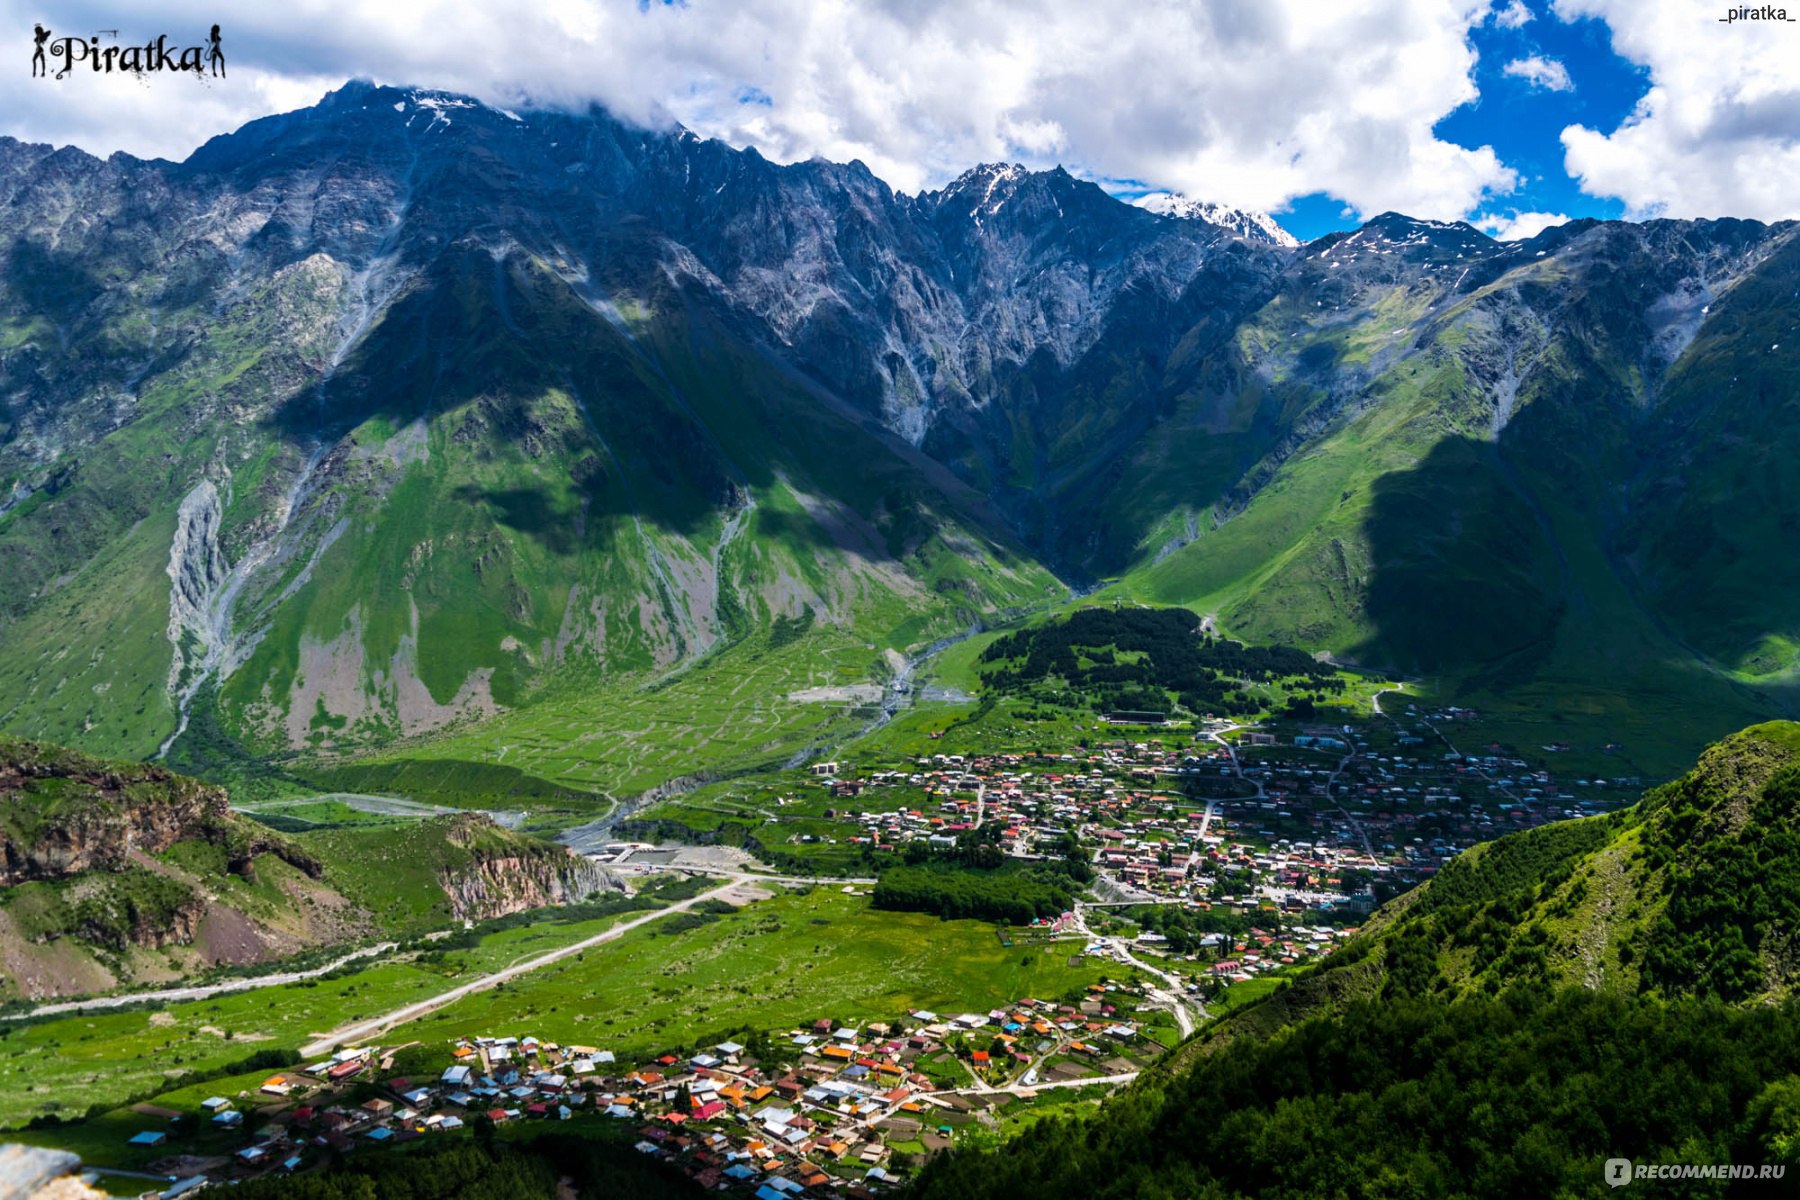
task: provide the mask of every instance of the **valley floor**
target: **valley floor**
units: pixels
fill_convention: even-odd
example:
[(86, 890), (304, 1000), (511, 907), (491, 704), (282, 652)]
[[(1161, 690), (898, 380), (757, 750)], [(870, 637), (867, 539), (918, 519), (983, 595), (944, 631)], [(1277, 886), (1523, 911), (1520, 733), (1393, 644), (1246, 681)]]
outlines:
[[(78, 1151), (88, 1162), (129, 1171), (170, 1162), (172, 1146), (229, 1162), (251, 1135), (212, 1127), (198, 1105), (216, 1095), (279, 1125), (298, 1104), (258, 1092), (272, 1071), (326, 1056), (415, 1046), (446, 1056), (454, 1045), (529, 1032), (546, 1044), (592, 1046), (625, 1061), (774, 1036), (826, 1019), (845, 1026), (922, 1024), (921, 1013), (982, 1013), (1031, 1000), (1077, 1004), (1099, 987), (1126, 988), (1148, 1052), (1282, 987), (1285, 976), (1324, 955), (1367, 907), (1372, 891), (1407, 887), (1470, 841), (1622, 801), (1626, 781), (1552, 774), (1544, 764), (1559, 752), (1466, 754), (1451, 740), (1479, 736), (1479, 715), (1431, 707), (1393, 684), (1360, 685), (1312, 720), (1266, 719), (1163, 727), (1099, 725), (1071, 714), (1035, 721), (1010, 701), (978, 706), (957, 698), (968, 660), (953, 653), (929, 678), (942, 691), (869, 721), (816, 772), (816, 760), (705, 784), (570, 831), (583, 852), (656, 897), (652, 911), (571, 921), (550, 910), (443, 938), (418, 939), (296, 979), (237, 980), (201, 995), (138, 995), (17, 1014), (0, 1026), (0, 1123), (38, 1125), (7, 1136)], [(1059, 830), (1074, 828), (1095, 871), (1094, 901), (1027, 925), (874, 908), (869, 889), (911, 846), (985, 828), (1011, 861), (1025, 866), (1057, 854)], [(974, 1112), (976, 1130), (1005, 1130), (1056, 1103), (1083, 1103), (1136, 1074), (1086, 1062), (1066, 1035), (996, 1074), (959, 1065), (931, 1088), (984, 1101), (938, 1128), (888, 1104), (882, 1154), (919, 1155), (951, 1143)], [(287, 828), (390, 830), (431, 815), (421, 796), (384, 803), (331, 794), (247, 806)], [(131, 1138), (164, 1127), (166, 1111), (192, 1115), (170, 1142), (138, 1146)], [(328, 1079), (293, 1077), (330, 1104)]]

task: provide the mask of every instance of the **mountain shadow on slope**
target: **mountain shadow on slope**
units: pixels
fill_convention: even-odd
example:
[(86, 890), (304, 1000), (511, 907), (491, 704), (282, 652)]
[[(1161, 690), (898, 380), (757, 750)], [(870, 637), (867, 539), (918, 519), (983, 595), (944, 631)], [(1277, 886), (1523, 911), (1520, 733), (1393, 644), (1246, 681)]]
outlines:
[(1365, 527), (1373, 566), (1363, 600), (1372, 635), (1356, 654), (1359, 659), (1412, 674), (1428, 675), (1475, 666), (1490, 686), (1503, 686), (1507, 678), (1529, 677), (1548, 656), (1567, 603), (1564, 569), (1544, 521), (1508, 477), (1493, 444), (1466, 436), (1441, 439), (1413, 469), (1379, 476), (1372, 485)]

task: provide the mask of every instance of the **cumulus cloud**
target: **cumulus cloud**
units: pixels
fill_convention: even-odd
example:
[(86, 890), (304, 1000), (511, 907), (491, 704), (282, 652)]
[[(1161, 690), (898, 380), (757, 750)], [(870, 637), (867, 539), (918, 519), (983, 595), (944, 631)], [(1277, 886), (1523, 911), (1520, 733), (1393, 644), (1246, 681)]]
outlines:
[(1718, 19), (1724, 7), (1707, 0), (1668, 0), (1650, 5), (1634, 0), (1557, 0), (1556, 12), (1563, 20), (1595, 16), (1611, 26), (1615, 52), (1649, 69), (1651, 88), (1627, 119), (1611, 133), (1574, 124), (1561, 132), (1566, 168), (1589, 194), (1620, 197), (1632, 218), (1737, 216), (1773, 220), (1800, 216), (1800, 61), (1791, 25), (1746, 21), (1728, 24)]
[(1570, 74), (1562, 62), (1540, 56), (1531, 56), (1508, 62), (1503, 69), (1506, 75), (1524, 79), (1532, 86), (1552, 91), (1572, 91), (1574, 87)]
[(1501, 28), (1517, 29), (1522, 27), (1533, 19), (1533, 13), (1523, 0), (1510, 0), (1506, 4), (1497, 6), (1492, 13), (1490, 19)]
[(1500, 241), (1515, 241), (1528, 239), (1547, 229), (1567, 223), (1571, 218), (1565, 214), (1530, 211), (1504, 215), (1492, 214), (1475, 217), (1472, 223)]
[(56, 19), (70, 33), (119, 28), (123, 40), (164, 31), (194, 37), (221, 18), (233, 75), (224, 83), (90, 76), (53, 83), (9, 71), (0, 77), (0, 128), (14, 136), (180, 158), (202, 139), (257, 115), (305, 102), (349, 76), (451, 88), (506, 105), (582, 105), (594, 100), (640, 124), (674, 120), (779, 160), (857, 158), (902, 191), (937, 185), (978, 160), (1010, 159), (1067, 166), (1248, 208), (1272, 209), (1297, 196), (1327, 191), (1364, 215), (1391, 208), (1430, 217), (1461, 217), (1516, 181), (1490, 147), (1463, 148), (1432, 133), (1441, 118), (1476, 97), (1469, 30), (1492, 16), (1489, 0), (1380, 0), (1322, 6), (1313, 0), (1140, 0), (1124, 22), (1115, 6), (1065, 0), (694, 0), (674, 5), (623, 0), (551, 0), (521, 8), (435, 0), (373, 7), (342, 0), (287, 0), (220, 13), (215, 0), (168, 0), (150, 9), (139, 0), (67, 0)]

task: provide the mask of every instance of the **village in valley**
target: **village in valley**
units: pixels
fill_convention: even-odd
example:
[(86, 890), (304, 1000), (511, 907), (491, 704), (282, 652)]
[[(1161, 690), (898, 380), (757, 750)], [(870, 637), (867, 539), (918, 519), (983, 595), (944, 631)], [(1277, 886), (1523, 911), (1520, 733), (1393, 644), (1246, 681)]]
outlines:
[[(530, 1140), (555, 1132), (605, 1141), (634, 1164), (760, 1199), (873, 1196), (906, 1184), (935, 1154), (1098, 1103), (1209, 1023), (1270, 997), (1354, 939), (1375, 909), (1481, 841), (1630, 803), (1642, 785), (1611, 747), (1520, 746), (1477, 713), (1283, 649), (1248, 649), (1156, 616), (1147, 634), (1167, 662), (1198, 655), (1183, 684), (1148, 689), (1105, 679), (1148, 668), (1127, 649), (1058, 643), (1067, 631), (999, 638), (959, 677), (983, 694), (938, 685), (924, 704), (896, 677), (881, 708), (847, 709), (863, 733), (775, 767), (666, 790), (597, 819), (550, 826), (569, 856), (612, 889), (602, 907), (561, 917), (554, 908), (429, 935), (397, 952), (392, 970), (413, 970), (428, 1001), (383, 1012), (377, 1003), (254, 1074), (219, 1072), (108, 1113), (82, 1157), (160, 1183), (142, 1195), (166, 1197), (267, 1176), (302, 1174), (428, 1138)], [(499, 946), (536, 942), (525, 966)], [(339, 993), (346, 1006), (358, 985), (350, 969)], [(1143, 623), (1128, 611), (1088, 622)]]
[[(1072, 835), (1097, 872), (1087, 910), (1173, 904), (1204, 914), (1262, 916), (1277, 927), (1312, 913), (1341, 926), (1428, 877), (1463, 849), (1512, 832), (1607, 810), (1636, 797), (1639, 777), (1555, 774), (1544, 760), (1560, 748), (1547, 745), (1532, 759), (1493, 743), (1462, 752), (1450, 739), (1478, 715), (1460, 708), (1421, 711), (1411, 708), (1400, 723), (1200, 722), (1192, 733), (1121, 720), (1094, 727), (1093, 736), (1059, 750), (921, 754), (899, 765), (864, 770), (836, 761), (812, 764), (807, 783), (762, 802), (796, 808), (796, 828), (836, 821), (840, 837), (797, 831), (786, 839), (797, 851), (823, 850), (827, 840), (855, 850), (866, 873), (926, 852), (948, 852), (980, 830), (1010, 860), (1029, 862), (1055, 855)], [(1300, 958), (1330, 936), (1313, 931), (1294, 948)], [(1073, 912), (1054, 924), (1058, 933), (1075, 928)], [(611, 854), (627, 858), (635, 847), (618, 844)], [(1144, 941), (1167, 940), (1147, 930)]]
[(472, 1035), (445, 1046), (349, 1047), (313, 1064), (274, 1073), (252, 1092), (205, 1098), (195, 1114), (138, 1105), (147, 1126), (130, 1141), (152, 1149), (169, 1142), (169, 1123), (206, 1122), (218, 1153), (173, 1155), (147, 1163), (147, 1171), (170, 1176), (172, 1185), (147, 1195), (180, 1196), (206, 1185), (299, 1171), (336, 1156), (467, 1130), (491, 1131), (510, 1124), (596, 1118), (622, 1130), (637, 1151), (687, 1175), (705, 1189), (741, 1186), (762, 1200), (795, 1195), (865, 1197), (901, 1182), (923, 1156), (953, 1144), (960, 1133), (1059, 1092), (1091, 1098), (1131, 1079), (1163, 1050), (1141, 1024), (1147, 1000), (1142, 987), (1105, 982), (1068, 1003), (1022, 997), (1006, 1007), (978, 1013), (909, 1012), (902, 1021), (846, 1026), (824, 1016), (802, 1028), (705, 1046), (628, 1065), (603, 1047), (558, 1044), (529, 1035)]
[[(1205, 1021), (1257, 999), (1352, 937), (1379, 901), (1426, 878), (1459, 850), (1514, 830), (1600, 811), (1630, 795), (1636, 780), (1587, 776), (1565, 782), (1540, 763), (1490, 745), (1465, 753), (1451, 742), (1475, 714), (1409, 707), (1403, 717), (1380, 722), (1200, 721), (1189, 731), (1136, 721), (1105, 721), (1066, 748), (917, 754), (866, 767), (825, 759), (791, 772), (755, 802), (771, 810), (773, 829), (790, 823), (782, 877), (809, 861), (853, 897), (894, 867), (976, 854), (1002, 871), (1077, 857), (1085, 884), (1061, 910), (993, 926), (999, 940), (1105, 966), (1103, 980), (1065, 997), (1021, 997), (983, 1012), (913, 1011), (851, 1025), (830, 1018), (629, 1060), (601, 1045), (561, 1043), (518, 1029), (472, 1031), (450, 1043), (344, 1047), (323, 1060), (274, 1073), (252, 1091), (208, 1097), (193, 1114), (141, 1104), (137, 1148), (159, 1147), (182, 1121), (206, 1123), (213, 1154), (172, 1154), (147, 1166), (175, 1180), (163, 1197), (215, 1182), (309, 1169), (331, 1158), (430, 1137), (523, 1124), (597, 1121), (640, 1153), (708, 1188), (739, 1189), (759, 1197), (872, 1195), (903, 1182), (929, 1155), (1042, 1106), (1089, 1102), (1116, 1089)], [(617, 871), (702, 876), (750, 863), (639, 840), (588, 847), (591, 858)]]

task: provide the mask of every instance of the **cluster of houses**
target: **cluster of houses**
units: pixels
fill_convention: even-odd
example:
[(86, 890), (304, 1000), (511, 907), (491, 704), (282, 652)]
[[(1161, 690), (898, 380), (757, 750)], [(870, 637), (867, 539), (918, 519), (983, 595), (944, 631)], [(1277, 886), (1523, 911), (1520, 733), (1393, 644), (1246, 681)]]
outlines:
[(948, 848), (977, 823), (994, 826), (1000, 847), (1017, 858), (1041, 858), (1073, 831), (1094, 856), (1103, 899), (1175, 902), (1297, 919), (1318, 910), (1361, 913), (1383, 897), (1425, 879), (1464, 848), (1507, 833), (1603, 810), (1627, 799), (1635, 779), (1584, 778), (1566, 782), (1495, 745), (1475, 753), (1448, 752), (1438, 725), (1473, 719), (1468, 709), (1410, 710), (1403, 720), (1380, 726), (1380, 748), (1369, 745), (1373, 727), (1314, 725), (1281, 728), (1211, 729), (1196, 743), (1114, 739), (1061, 752), (920, 755), (906, 769), (875, 771), (853, 779), (846, 764), (830, 763), (833, 795), (865, 797), (830, 814), (858, 825), (850, 840), (876, 851), (900, 849), (915, 841)]
[[(608, 1050), (523, 1036), (471, 1036), (448, 1047), (446, 1065), (425, 1077), (391, 1075), (396, 1049), (346, 1048), (325, 1061), (271, 1075), (255, 1093), (208, 1098), (199, 1115), (212, 1133), (196, 1142), (153, 1127), (131, 1136), (132, 1145), (186, 1148), (147, 1167), (170, 1176), (171, 1186), (146, 1195), (179, 1197), (204, 1186), (308, 1169), (328, 1157), (452, 1133), (482, 1122), (620, 1120), (640, 1152), (663, 1159), (707, 1189), (736, 1189), (758, 1197), (868, 1197), (896, 1185), (906, 1172), (895, 1160), (896, 1143), (915, 1156), (950, 1145), (955, 1129), (1002, 1102), (1033, 1095), (1041, 1088), (1120, 1080), (1161, 1051), (1133, 1016), (1144, 995), (1131, 985), (1106, 983), (1064, 1003), (1023, 998), (1001, 1009), (952, 1016), (914, 1010), (903, 1022), (848, 1026), (829, 1019), (759, 1040), (762, 1057), (732, 1040), (627, 1065)], [(145, 1117), (180, 1118), (184, 1114), (139, 1108)]]
[[(1132, 743), (1119, 741), (1077, 753), (1054, 755), (933, 756), (918, 760), (912, 773), (875, 772), (864, 781), (868, 787), (912, 787), (923, 793), (916, 807), (869, 804), (840, 814), (861, 826), (853, 842), (895, 849), (916, 841), (948, 847), (977, 822), (994, 823), (999, 844), (1016, 858), (1040, 858), (1073, 831), (1090, 852), (1104, 883), (1100, 893), (1118, 900), (1191, 900), (1197, 907), (1252, 911), (1271, 899), (1288, 911), (1366, 900), (1366, 874), (1386, 869), (1355, 837), (1331, 837), (1331, 821), (1317, 840), (1255, 842), (1227, 837), (1229, 803), (1208, 805), (1182, 792), (1183, 782), (1208, 772), (1230, 772), (1232, 762), (1226, 751), (1169, 750), (1159, 741)], [(1349, 889), (1339, 887), (1354, 871), (1357, 884)]]
[(1213, 946), (1227, 946), (1233, 941), (1245, 948), (1227, 951), (1229, 956), (1215, 958), (1207, 965), (1207, 972), (1215, 979), (1226, 982), (1245, 982), (1259, 975), (1282, 970), (1328, 953), (1333, 947), (1358, 932), (1353, 928), (1300, 925), (1273, 932), (1253, 927), (1245, 938), (1227, 939), (1220, 935), (1208, 935)]
[(406, 1080), (390, 1080), (387, 1096), (375, 1096), (358, 1104), (294, 1101), (300, 1093), (327, 1097), (344, 1094), (376, 1073), (382, 1059), (378, 1047), (344, 1048), (322, 1062), (272, 1074), (254, 1092), (232, 1097), (216, 1095), (201, 1100), (198, 1115), (149, 1104), (136, 1105), (134, 1112), (159, 1124), (131, 1134), (127, 1143), (142, 1150), (181, 1148), (148, 1164), (146, 1171), (168, 1176), (169, 1186), (143, 1193), (144, 1199), (184, 1197), (215, 1183), (234, 1183), (267, 1175), (293, 1173), (318, 1160), (327, 1151), (350, 1152), (365, 1140), (380, 1142), (400, 1138), (408, 1120), (421, 1115), (395, 1087)]
[(1115, 742), (1096, 751), (1056, 754), (933, 755), (917, 759), (911, 772), (879, 771), (855, 782), (859, 795), (872, 789), (913, 788), (921, 793), (915, 807), (867, 804), (850, 807), (840, 815), (862, 827), (851, 842), (895, 849), (915, 840), (947, 845), (978, 822), (995, 824), (1000, 845), (1009, 853), (1026, 859), (1043, 855), (1047, 841), (1060, 840), (1072, 825), (1090, 824), (1126, 811), (1147, 797), (1141, 789), (1155, 786), (1159, 775), (1178, 763), (1180, 756), (1152, 744)]

